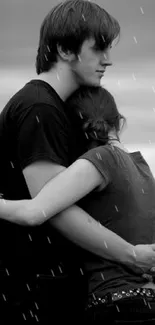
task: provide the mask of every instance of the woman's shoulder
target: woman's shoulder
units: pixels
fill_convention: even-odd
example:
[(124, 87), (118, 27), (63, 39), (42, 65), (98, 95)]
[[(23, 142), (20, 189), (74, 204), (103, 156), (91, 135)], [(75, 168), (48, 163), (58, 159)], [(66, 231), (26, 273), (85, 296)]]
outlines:
[(80, 158), (87, 159), (92, 162), (99, 164), (103, 167), (103, 165), (105, 169), (105, 166), (110, 167), (110, 165), (116, 165), (118, 159), (116, 159), (117, 156), (115, 152), (115, 148), (112, 148), (112, 146), (108, 144), (104, 145), (101, 145), (93, 148), (84, 153)]

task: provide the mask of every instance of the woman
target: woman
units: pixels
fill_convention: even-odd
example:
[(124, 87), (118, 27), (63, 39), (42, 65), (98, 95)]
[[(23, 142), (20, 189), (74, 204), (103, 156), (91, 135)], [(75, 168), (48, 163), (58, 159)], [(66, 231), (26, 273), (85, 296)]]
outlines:
[[(139, 322), (145, 317), (147, 321), (155, 319), (155, 287), (152, 276), (144, 275), (142, 269), (146, 270), (145, 266), (139, 263), (139, 254), (150, 247), (154, 250), (155, 228), (155, 181), (149, 167), (142, 156), (140, 152), (129, 153), (120, 141), (119, 134), (125, 119), (118, 111), (114, 99), (108, 91), (100, 87), (98, 88), (85, 88), (77, 92), (68, 103), (78, 113), (87, 141), (88, 151), (81, 156), (77, 161), (47, 184), (34, 199), (14, 202), (1, 200), (0, 207), (0, 214), (4, 219), (23, 224), (28, 222), (32, 225), (40, 224), (46, 220), (50, 219), (50, 223), (66, 235), (63, 229), (63, 220), (51, 217), (78, 201), (79, 206), (92, 215), (97, 221), (97, 229), (105, 227), (131, 244), (130, 248), (132, 252), (133, 262), (124, 264), (110, 259), (108, 253), (111, 244), (105, 234), (104, 243), (107, 253), (104, 259), (84, 250), (80, 258), (83, 262), (83, 269), (88, 282), (88, 297), (86, 307), (88, 320), (96, 325), (105, 318), (105, 313), (108, 314), (108, 324), (113, 324), (114, 320), (122, 321), (126, 323), (128, 319)], [(118, 252), (118, 247), (116, 247), (116, 255)], [(151, 266), (155, 265), (153, 260)]]

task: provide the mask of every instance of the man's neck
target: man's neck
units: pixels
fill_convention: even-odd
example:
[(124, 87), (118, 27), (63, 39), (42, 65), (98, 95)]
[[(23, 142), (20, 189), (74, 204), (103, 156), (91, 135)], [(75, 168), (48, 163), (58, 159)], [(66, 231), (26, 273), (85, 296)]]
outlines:
[(79, 87), (74, 79), (70, 69), (67, 65), (62, 65), (52, 68), (50, 71), (42, 73), (38, 76), (37, 77), (37, 78), (46, 82), (56, 91), (60, 98), (64, 101)]

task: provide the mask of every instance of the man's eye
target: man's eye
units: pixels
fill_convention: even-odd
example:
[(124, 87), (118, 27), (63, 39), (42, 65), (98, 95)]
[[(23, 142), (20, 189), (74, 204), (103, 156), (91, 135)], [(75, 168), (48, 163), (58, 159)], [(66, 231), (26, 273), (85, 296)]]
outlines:
[(97, 52), (102, 52), (103, 50), (99, 47), (95, 45), (93, 48), (94, 51)]
[(95, 51), (99, 51), (99, 47), (96, 45), (94, 45), (92, 49)]

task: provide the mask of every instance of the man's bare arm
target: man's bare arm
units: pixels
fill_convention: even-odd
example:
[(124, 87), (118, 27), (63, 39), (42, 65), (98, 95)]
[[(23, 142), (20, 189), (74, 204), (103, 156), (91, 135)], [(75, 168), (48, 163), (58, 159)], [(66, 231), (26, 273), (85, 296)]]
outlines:
[(102, 225), (90, 216), (83, 210), (79, 207), (75, 205), (65, 210), (49, 220), (49, 223), (54, 227), (64, 236), (79, 246), (103, 258), (114, 261), (119, 262), (132, 267), (132, 271), (134, 270), (139, 273), (146, 271), (152, 271), (150, 270), (155, 264), (155, 244), (149, 245), (138, 245), (134, 246), (130, 244), (123, 239), (119, 236)]
[[(141, 245), (133, 246), (114, 233), (98, 223), (82, 209), (75, 205), (74, 205), (63, 211), (53, 218), (51, 218), (49, 222), (61, 232), (65, 236), (73, 242), (83, 248), (99, 256), (126, 264), (133, 264), (138, 267), (142, 268), (146, 270), (155, 265), (155, 245)], [(27, 167), (23, 172), (30, 192), (32, 197), (36, 196), (41, 189), (49, 180), (53, 178), (65, 169), (64, 167), (48, 162), (37, 162)]]
[[(67, 238), (79, 246), (95, 254), (107, 259), (123, 263), (137, 266), (146, 271), (155, 265), (155, 244), (149, 245), (139, 245), (133, 246), (111, 231), (97, 222), (83, 210), (76, 205), (72, 205), (68, 209), (64, 209), (62, 212), (51, 218), (49, 217), (49, 221), (53, 227), (54, 227)], [(53, 165), (48, 162), (40, 162), (30, 166), (24, 171), (26, 180), (32, 197), (34, 197), (41, 189), (52, 177), (56, 179), (54, 176), (63, 171), (65, 167)], [(3, 219), (20, 224), (27, 225), (31, 225), (29, 217), (23, 207), (23, 200), (19, 201), (10, 201), (0, 200), (0, 217)], [(19, 206), (21, 206), (21, 211), (19, 214)], [(30, 200), (26, 200), (26, 205)], [(44, 217), (44, 221), (48, 219)]]

